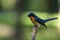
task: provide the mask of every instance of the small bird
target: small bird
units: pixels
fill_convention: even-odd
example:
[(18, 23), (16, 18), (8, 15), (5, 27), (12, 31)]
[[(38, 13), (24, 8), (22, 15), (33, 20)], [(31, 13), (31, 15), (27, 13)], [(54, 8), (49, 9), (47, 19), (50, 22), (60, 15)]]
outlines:
[(51, 18), (44, 20), (40, 18), (33, 13), (29, 13), (28, 16), (32, 22), (36, 27), (38, 27), (38, 24), (42, 25), (47, 28), (47, 26), (45, 24), (46, 22), (57, 19), (59, 18)]

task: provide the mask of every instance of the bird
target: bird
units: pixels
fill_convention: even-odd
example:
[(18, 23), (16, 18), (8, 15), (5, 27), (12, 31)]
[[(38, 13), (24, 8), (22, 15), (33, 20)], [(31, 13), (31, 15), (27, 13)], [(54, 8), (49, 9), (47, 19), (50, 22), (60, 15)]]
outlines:
[(38, 23), (39, 25), (43, 25), (46, 29), (47, 27), (45, 23), (52, 20), (59, 19), (57, 18), (49, 18), (45, 20), (40, 18), (40, 17), (37, 16), (32, 12), (28, 14), (28, 16), (34, 25), (34, 26), (38, 27)]

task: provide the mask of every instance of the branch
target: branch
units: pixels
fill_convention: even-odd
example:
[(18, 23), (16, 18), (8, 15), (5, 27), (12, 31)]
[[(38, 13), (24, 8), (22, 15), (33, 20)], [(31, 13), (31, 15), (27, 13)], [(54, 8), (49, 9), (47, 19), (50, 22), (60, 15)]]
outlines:
[(34, 26), (32, 32), (32, 40), (36, 40), (36, 36), (37, 30), (38, 27)]

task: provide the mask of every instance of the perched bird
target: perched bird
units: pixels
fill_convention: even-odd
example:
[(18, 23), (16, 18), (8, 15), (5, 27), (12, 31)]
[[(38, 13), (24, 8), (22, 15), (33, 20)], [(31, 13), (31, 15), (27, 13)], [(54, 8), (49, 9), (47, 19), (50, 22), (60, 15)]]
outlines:
[(40, 18), (33, 13), (29, 13), (28, 16), (31, 20), (33, 24), (37, 27), (38, 27), (38, 24), (45, 26), (47, 29), (47, 26), (45, 24), (46, 22), (57, 19), (58, 18), (51, 18), (44, 20)]

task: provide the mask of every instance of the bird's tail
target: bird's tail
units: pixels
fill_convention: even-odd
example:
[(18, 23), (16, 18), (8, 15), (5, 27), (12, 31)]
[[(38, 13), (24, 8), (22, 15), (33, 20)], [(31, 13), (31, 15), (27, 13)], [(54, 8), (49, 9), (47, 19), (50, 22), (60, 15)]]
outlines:
[(59, 19), (57, 18), (52, 18), (44, 20), (44, 23), (52, 20)]

